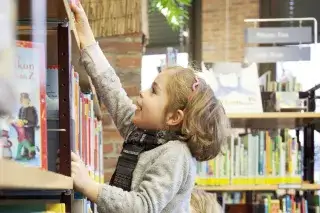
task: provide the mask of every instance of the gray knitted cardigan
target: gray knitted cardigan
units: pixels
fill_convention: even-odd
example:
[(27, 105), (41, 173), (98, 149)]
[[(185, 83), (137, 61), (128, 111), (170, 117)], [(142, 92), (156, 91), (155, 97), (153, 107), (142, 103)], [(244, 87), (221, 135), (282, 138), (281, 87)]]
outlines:
[[(189, 149), (185, 143), (180, 141), (170, 141), (152, 150), (144, 152), (140, 155), (138, 163), (134, 171), (131, 189), (133, 191), (127, 192), (122, 189), (105, 184), (99, 192), (97, 204), (99, 213), (189, 213), (190, 198), (194, 184), (196, 171), (195, 160), (192, 156)], [(123, 89), (119, 79), (114, 70), (105, 57), (98, 44), (95, 44), (84, 49), (82, 53), (81, 60), (91, 78), (99, 96), (109, 111), (122, 137), (125, 138), (129, 132), (133, 131), (135, 127), (131, 121), (135, 111), (135, 107)]]

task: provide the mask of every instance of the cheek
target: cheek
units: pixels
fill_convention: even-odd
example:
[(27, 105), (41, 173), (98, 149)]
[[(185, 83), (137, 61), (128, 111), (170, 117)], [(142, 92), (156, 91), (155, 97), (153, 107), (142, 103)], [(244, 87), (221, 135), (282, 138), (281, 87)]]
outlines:
[(164, 119), (164, 106), (162, 102), (155, 98), (151, 98), (147, 100), (149, 101), (145, 101), (143, 105), (143, 108), (141, 112), (137, 112), (137, 115), (140, 115), (143, 120), (148, 121), (152, 123), (157, 123), (155, 124), (163, 123)]

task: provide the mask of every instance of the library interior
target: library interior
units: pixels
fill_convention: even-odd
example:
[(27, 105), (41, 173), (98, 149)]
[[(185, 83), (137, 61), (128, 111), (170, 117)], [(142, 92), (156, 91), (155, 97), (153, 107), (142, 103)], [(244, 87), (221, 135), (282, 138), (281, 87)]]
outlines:
[(320, 213), (320, 89), (319, 0), (69, 0), (0, 0), (0, 23), (3, 29), (0, 38), (0, 213), (130, 213)]

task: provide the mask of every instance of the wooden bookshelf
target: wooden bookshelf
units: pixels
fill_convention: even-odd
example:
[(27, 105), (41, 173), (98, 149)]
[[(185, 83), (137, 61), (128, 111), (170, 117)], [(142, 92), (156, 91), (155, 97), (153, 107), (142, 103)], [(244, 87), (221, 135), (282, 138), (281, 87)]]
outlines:
[(313, 184), (306, 183), (299, 185), (300, 184), (287, 185), (289, 184), (277, 185), (235, 185), (215, 186), (195, 186), (196, 189), (203, 190), (210, 192), (229, 192), (250, 191), (271, 191), (291, 189), (295, 190), (308, 191), (313, 191), (320, 190), (320, 184)]
[(73, 189), (73, 182), (72, 178), (63, 175), (48, 171), (43, 170), (33, 167), (25, 166), (20, 163), (10, 160), (0, 159), (0, 175), (1, 173), (0, 182), (0, 189), (31, 189), (52, 190), (69, 189)]
[(230, 117), (231, 124), (233, 128), (246, 128), (259, 129), (282, 128), (294, 128), (307, 125), (316, 121), (320, 119), (320, 113), (308, 112), (301, 113), (297, 112), (268, 112), (264, 113), (250, 113), (228, 114), (229, 119)]

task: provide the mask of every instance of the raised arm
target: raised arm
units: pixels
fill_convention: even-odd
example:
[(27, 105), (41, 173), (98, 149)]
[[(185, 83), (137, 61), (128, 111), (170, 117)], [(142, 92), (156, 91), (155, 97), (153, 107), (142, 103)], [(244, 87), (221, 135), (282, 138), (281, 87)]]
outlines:
[(81, 60), (87, 72), (91, 78), (99, 96), (107, 108), (111, 116), (121, 135), (125, 138), (129, 131), (133, 128), (132, 119), (134, 115), (136, 109), (131, 100), (127, 95), (123, 88), (119, 78), (99, 47), (98, 42), (84, 48), (81, 56)]
[(75, 26), (78, 33), (80, 44), (83, 49), (81, 56), (81, 60), (87, 72), (91, 78), (97, 92), (106, 106), (121, 135), (125, 138), (130, 128), (133, 128), (131, 121), (135, 111), (135, 107), (123, 89), (118, 77), (101, 50), (97, 42), (96, 42), (87, 17), (79, 1), (77, 4), (71, 4), (71, 10), (73, 11), (75, 19)]

